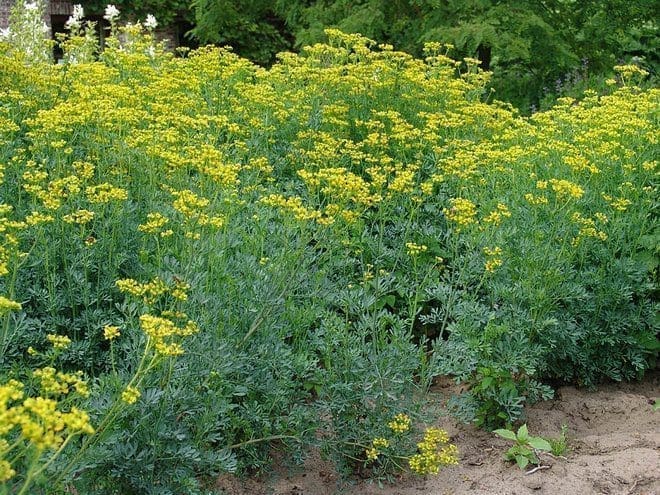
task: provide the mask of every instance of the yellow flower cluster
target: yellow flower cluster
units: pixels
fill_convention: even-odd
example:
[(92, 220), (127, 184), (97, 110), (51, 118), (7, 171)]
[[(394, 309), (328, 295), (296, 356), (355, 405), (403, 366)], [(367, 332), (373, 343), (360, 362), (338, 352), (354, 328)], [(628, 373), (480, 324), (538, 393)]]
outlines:
[[(11, 380), (0, 386), (0, 483), (10, 479), (16, 474), (11, 465), (11, 459), (31, 445), (36, 449), (36, 455), (40, 456), (44, 450), (54, 450), (61, 446), (65, 440), (75, 435), (94, 433), (88, 414), (74, 406), (68, 411), (62, 411), (55, 399), (43, 397), (26, 397), (23, 384), (15, 380)], [(73, 377), (67, 376), (65, 381), (57, 374), (55, 379), (50, 369), (45, 368), (36, 376), (42, 380), (42, 385), (49, 380), (59, 383), (57, 392), (50, 393), (66, 394), (69, 390), (68, 385), (78, 383), (78, 376)], [(16, 430), (20, 431), (18, 440), (12, 440), (11, 445), (5, 438), (12, 436)], [(52, 387), (52, 383), (46, 386)]]
[(174, 279), (174, 285), (171, 289), (171, 293), (172, 297), (178, 300), (183, 301), (188, 300), (188, 293), (191, 287), (189, 284), (179, 279)]
[(373, 439), (372, 443), (375, 448), (380, 448), (378, 449), (386, 448), (389, 446), (389, 442), (386, 438), (380, 437), (378, 437)]
[(180, 327), (169, 319), (148, 314), (140, 316), (140, 325), (142, 330), (149, 338), (157, 354), (164, 356), (175, 356), (183, 354), (183, 348), (181, 344), (175, 341), (175, 337), (186, 337), (198, 332), (200, 328), (192, 321), (187, 321), (184, 326)]
[(493, 272), (499, 267), (503, 264), (503, 260), (499, 257), (502, 253), (502, 249), (497, 246), (493, 248), (485, 247), (483, 250), (485, 255), (490, 258), (485, 262), (485, 270), (488, 272)]
[[(176, 198), (172, 204), (173, 208), (184, 216), (184, 218), (191, 222), (191, 227), (202, 226), (210, 226), (216, 228), (222, 227), (225, 223), (225, 219), (223, 216), (206, 214), (205, 209), (211, 204), (210, 200), (200, 196), (189, 190), (183, 190), (179, 191), (169, 188), (165, 188)], [(147, 231), (151, 230), (153, 234), (154, 232), (165, 224), (159, 225), (166, 219), (161, 214), (155, 214), (151, 220), (148, 217), (147, 227)], [(188, 231), (185, 236), (192, 239), (198, 239), (201, 237), (199, 233)], [(171, 235), (171, 230), (161, 232), (161, 236), (164, 237)], [(148, 225), (151, 221), (153, 225)]]
[(603, 199), (609, 203), (611, 207), (620, 212), (625, 212), (632, 203), (633, 202), (625, 198), (614, 198), (611, 196), (603, 193), (602, 195)]
[(395, 176), (388, 185), (388, 189), (391, 193), (408, 194), (414, 190), (415, 182), (415, 178), (419, 169), (419, 165), (410, 165), (407, 167), (396, 167)]
[(450, 200), (450, 208), (443, 209), (443, 212), (449, 221), (456, 224), (459, 231), (463, 228), (469, 225), (477, 222), (476, 218), (477, 212), (476, 205), (470, 200), (458, 197), (460, 198), (454, 198)]
[(399, 413), (394, 417), (392, 421), (388, 422), (388, 426), (393, 432), (398, 433), (403, 433), (409, 430), (411, 425), (411, 418), (404, 413)]
[(68, 197), (76, 195), (80, 192), (80, 180), (77, 176), (73, 175), (51, 181), (45, 189), (40, 186), (35, 186), (30, 189), (24, 188), (29, 192), (34, 192), (37, 198), (42, 201), (44, 207), (49, 210), (57, 210)]
[(524, 197), (526, 201), (533, 205), (539, 205), (546, 204), (549, 202), (548, 201), (547, 197), (540, 195), (535, 195), (532, 193), (526, 193)]
[(172, 286), (169, 285), (159, 277), (156, 277), (147, 283), (140, 283), (132, 279), (121, 279), (116, 282), (116, 285), (120, 291), (142, 299), (145, 304), (154, 304), (162, 295), (169, 294), (175, 299), (185, 302), (188, 298), (188, 293), (191, 287), (189, 284), (175, 277)]
[(54, 349), (59, 350), (63, 350), (69, 347), (71, 343), (71, 339), (68, 336), (52, 334), (48, 334), (47, 339), (52, 345)]
[(120, 328), (116, 326), (110, 325), (106, 325), (103, 329), (104, 339), (111, 341), (121, 335)]
[(95, 214), (94, 212), (84, 209), (82, 209), (62, 217), (63, 221), (67, 223), (74, 224), (78, 224), (83, 225), (90, 222), (94, 218)]
[(562, 200), (575, 199), (580, 199), (584, 194), (584, 189), (578, 185), (571, 182), (567, 180), (559, 179), (550, 179), (549, 182), (552, 189), (555, 193), (558, 199)]
[(638, 66), (634, 64), (628, 64), (624, 65), (620, 65), (614, 66), (614, 70), (620, 74), (624, 80), (624, 82), (628, 82), (629, 80), (635, 76), (642, 78), (648, 75), (648, 71), (645, 70)]
[(9, 299), (3, 296), (0, 296), (0, 315), (6, 314), (11, 311), (20, 311), (22, 307), (20, 303)]
[(136, 387), (129, 386), (122, 392), (121, 399), (124, 403), (131, 405), (135, 403), (141, 395), (140, 391)]
[[(585, 238), (594, 238), (605, 242), (608, 238), (608, 234), (603, 231), (596, 228), (596, 222), (593, 218), (584, 217), (578, 212), (574, 212), (571, 218), (573, 222), (579, 226), (579, 233), (571, 240), (571, 244), (576, 247)], [(594, 216), (602, 223), (607, 222), (607, 217), (603, 214), (598, 213)]]
[(564, 162), (570, 167), (572, 171), (578, 173), (586, 171), (591, 174), (595, 174), (600, 173), (600, 169), (591, 163), (588, 159), (583, 156), (579, 155), (570, 155), (564, 157)]
[(303, 204), (301, 197), (291, 197), (287, 198), (279, 194), (271, 194), (261, 199), (262, 203), (269, 206), (277, 207), (282, 211), (292, 215), (295, 219), (300, 221), (309, 220), (316, 220), (322, 216), (318, 211), (306, 208)]
[[(5, 460), (0, 460), (0, 483), (4, 483), (13, 477), (17, 472), (12, 468), (10, 463)], [(1, 441), (4, 443), (0, 443), (0, 450), (4, 451), (8, 446), (7, 441)]]
[[(160, 234), (163, 238), (173, 234), (173, 230), (162, 231), (163, 227), (166, 226), (169, 221), (167, 217), (158, 212), (147, 213), (147, 220), (145, 223), (138, 225), (138, 230), (145, 233), (154, 234)], [(166, 236), (164, 234), (167, 232)]]
[(25, 221), (26, 225), (30, 226), (34, 226), (46, 223), (52, 222), (56, 219), (51, 215), (42, 213), (40, 212), (34, 211), (25, 217)]
[(77, 176), (81, 178), (84, 181), (90, 180), (94, 175), (95, 170), (95, 166), (91, 163), (83, 161), (74, 161), (71, 165), (75, 171)]
[(112, 185), (108, 183), (104, 183), (93, 186), (86, 187), (85, 193), (89, 202), (92, 203), (107, 203), (111, 201), (122, 201), (128, 199), (128, 194), (126, 190)]
[(413, 257), (417, 256), (422, 253), (427, 251), (428, 247), (426, 245), (418, 244), (412, 242), (408, 242), (405, 244), (407, 251), (408, 255), (412, 256)]
[(385, 449), (390, 445), (389, 441), (385, 438), (381, 437), (378, 437), (373, 439), (371, 446), (364, 450), (368, 461), (373, 461), (377, 459), (381, 452), (381, 449)]
[(89, 397), (89, 390), (87, 384), (82, 377), (83, 375), (81, 371), (74, 373), (69, 373), (57, 372), (56, 368), (48, 367), (33, 370), (33, 376), (39, 379), (41, 391), (47, 395), (57, 395), (68, 394), (72, 387), (81, 397)]
[(423, 440), (417, 445), (420, 452), (409, 459), (409, 465), (412, 471), (420, 475), (438, 474), (440, 468), (447, 465), (458, 464), (458, 450), (456, 446), (452, 444), (448, 444), (449, 439), (447, 433), (443, 430), (436, 428), (430, 428), (426, 430)]
[(171, 194), (176, 198), (172, 204), (175, 210), (179, 211), (185, 218), (194, 218), (199, 217), (203, 209), (207, 207), (211, 202), (207, 199), (201, 197), (189, 190), (176, 191), (172, 189)]
[(364, 450), (366, 455), (367, 461), (373, 461), (377, 459), (380, 453), (375, 447), (370, 447)]
[(492, 211), (483, 218), (483, 222), (488, 224), (492, 224), (496, 226), (501, 224), (503, 219), (511, 217), (511, 213), (506, 205), (502, 203), (498, 203), (496, 209)]
[(369, 185), (364, 179), (342, 167), (324, 168), (316, 172), (304, 170), (298, 170), (298, 174), (311, 190), (318, 190), (333, 200), (340, 202), (353, 201), (356, 205), (369, 206), (377, 203), (382, 199), (380, 195), (371, 193)]

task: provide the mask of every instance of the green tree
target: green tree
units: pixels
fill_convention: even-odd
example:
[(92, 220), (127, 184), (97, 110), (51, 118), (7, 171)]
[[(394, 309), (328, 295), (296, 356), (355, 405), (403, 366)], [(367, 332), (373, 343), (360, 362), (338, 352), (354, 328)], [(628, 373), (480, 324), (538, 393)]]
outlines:
[(211, 43), (231, 46), (241, 55), (261, 64), (267, 64), (273, 61), (275, 54), (291, 47), (292, 39), (282, 19), (278, 17), (273, 8), (273, 2), (269, 0), (194, 0), (191, 5), (194, 12), (195, 27), (190, 33), (202, 43)]
[(178, 19), (191, 20), (190, 0), (148, 0), (137, 2), (126, 0), (83, 0), (81, 3), (87, 13), (100, 14), (102, 15), (107, 4), (111, 3), (118, 8), (124, 20), (144, 20), (149, 13), (155, 16), (160, 26), (167, 26), (171, 25)]

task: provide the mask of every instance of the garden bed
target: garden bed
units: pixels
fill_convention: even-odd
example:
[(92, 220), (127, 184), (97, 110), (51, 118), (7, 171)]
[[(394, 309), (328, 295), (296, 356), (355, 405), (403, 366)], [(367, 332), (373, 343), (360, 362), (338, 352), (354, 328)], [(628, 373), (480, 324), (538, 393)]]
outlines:
[[(620, 383), (604, 385), (594, 392), (568, 386), (558, 389), (554, 400), (536, 404), (528, 409), (527, 423), (532, 433), (549, 437), (556, 436), (564, 423), (568, 426), (569, 450), (564, 460), (541, 455), (542, 465), (550, 467), (529, 475), (503, 460), (506, 442), (485, 431), (444, 419), (439, 423), (448, 430), (460, 451), (460, 465), (445, 468), (438, 476), (425, 479), (403, 478), (381, 487), (369, 481), (343, 481), (333, 472), (332, 467), (317, 456), (311, 456), (301, 469), (277, 467), (269, 476), (241, 481), (234, 478), (222, 477), (217, 486), (228, 495), (327, 495), (333, 494), (356, 495), (417, 495), (421, 493), (436, 495), (454, 494), (497, 495), (555, 494), (560, 493), (640, 495), (660, 493), (660, 477), (656, 471), (660, 461), (660, 413), (653, 412), (652, 403), (659, 391), (660, 373), (650, 373), (641, 383)], [(435, 387), (441, 397), (448, 396), (451, 386)]]

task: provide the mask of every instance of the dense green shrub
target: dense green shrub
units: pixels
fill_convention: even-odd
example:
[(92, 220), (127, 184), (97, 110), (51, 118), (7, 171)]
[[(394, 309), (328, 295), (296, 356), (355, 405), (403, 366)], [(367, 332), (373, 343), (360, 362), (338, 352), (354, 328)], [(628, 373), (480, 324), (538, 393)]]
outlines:
[[(582, 102), (566, 99), (550, 111), (523, 118), (507, 104), (482, 102), (489, 76), (468, 59), (460, 72), (441, 44), (427, 44), (427, 59), (421, 60), (358, 36), (329, 30), (330, 42), (305, 48), (301, 55), (283, 54), (271, 69), (262, 69), (224, 49), (204, 48), (177, 59), (136, 26), (127, 26), (121, 42), (113, 37), (98, 62), (30, 65), (29, 59), (0, 44), (0, 181), (1, 407), (13, 414), (3, 437), (0, 472), (7, 491), (33, 485), (44, 492), (72, 486), (84, 493), (201, 493), (218, 472), (249, 472), (266, 466), (275, 447), (299, 459), (314, 444), (346, 470), (366, 467), (377, 477), (404, 466), (425, 475), (457, 459), (444, 434), (429, 428), (418, 446), (415, 433), (425, 423), (424, 394), (435, 375), (448, 374), (468, 384), (468, 392), (452, 404), (463, 418), (489, 427), (518, 420), (529, 402), (552, 395), (548, 383), (563, 381), (587, 384), (640, 377), (657, 356), (657, 135), (657, 90), (641, 90), (633, 83), (642, 74), (636, 66), (624, 66), (606, 94), (587, 93)], [(52, 414), (33, 416), (28, 397), (53, 400), (57, 411), (76, 416), (61, 439)], [(40, 378), (50, 366), (72, 375), (51, 384)], [(4, 453), (14, 445), (25, 448), (11, 468)]]

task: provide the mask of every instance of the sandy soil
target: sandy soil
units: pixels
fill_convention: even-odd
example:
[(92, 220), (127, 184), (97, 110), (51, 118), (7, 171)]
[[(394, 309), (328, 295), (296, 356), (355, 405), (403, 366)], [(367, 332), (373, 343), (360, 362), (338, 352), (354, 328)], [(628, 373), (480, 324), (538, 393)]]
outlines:
[(569, 449), (565, 460), (542, 455), (542, 464), (549, 467), (529, 475), (502, 459), (508, 442), (470, 426), (460, 425), (446, 418), (438, 424), (447, 430), (460, 451), (460, 465), (444, 469), (438, 476), (425, 479), (404, 477), (395, 484), (381, 487), (364, 481), (340, 480), (329, 465), (313, 455), (300, 470), (278, 468), (266, 479), (240, 481), (227, 477), (217, 481), (221, 492), (230, 495), (414, 495), (426, 494), (439, 495), (461, 494), (490, 495), (565, 494), (660, 495), (660, 411), (653, 413), (652, 400), (660, 396), (660, 372), (650, 374), (642, 383), (604, 385), (594, 392), (565, 387), (557, 391), (555, 400), (535, 405), (528, 410), (527, 423), (531, 434), (554, 437), (558, 436), (562, 424), (568, 425)]

